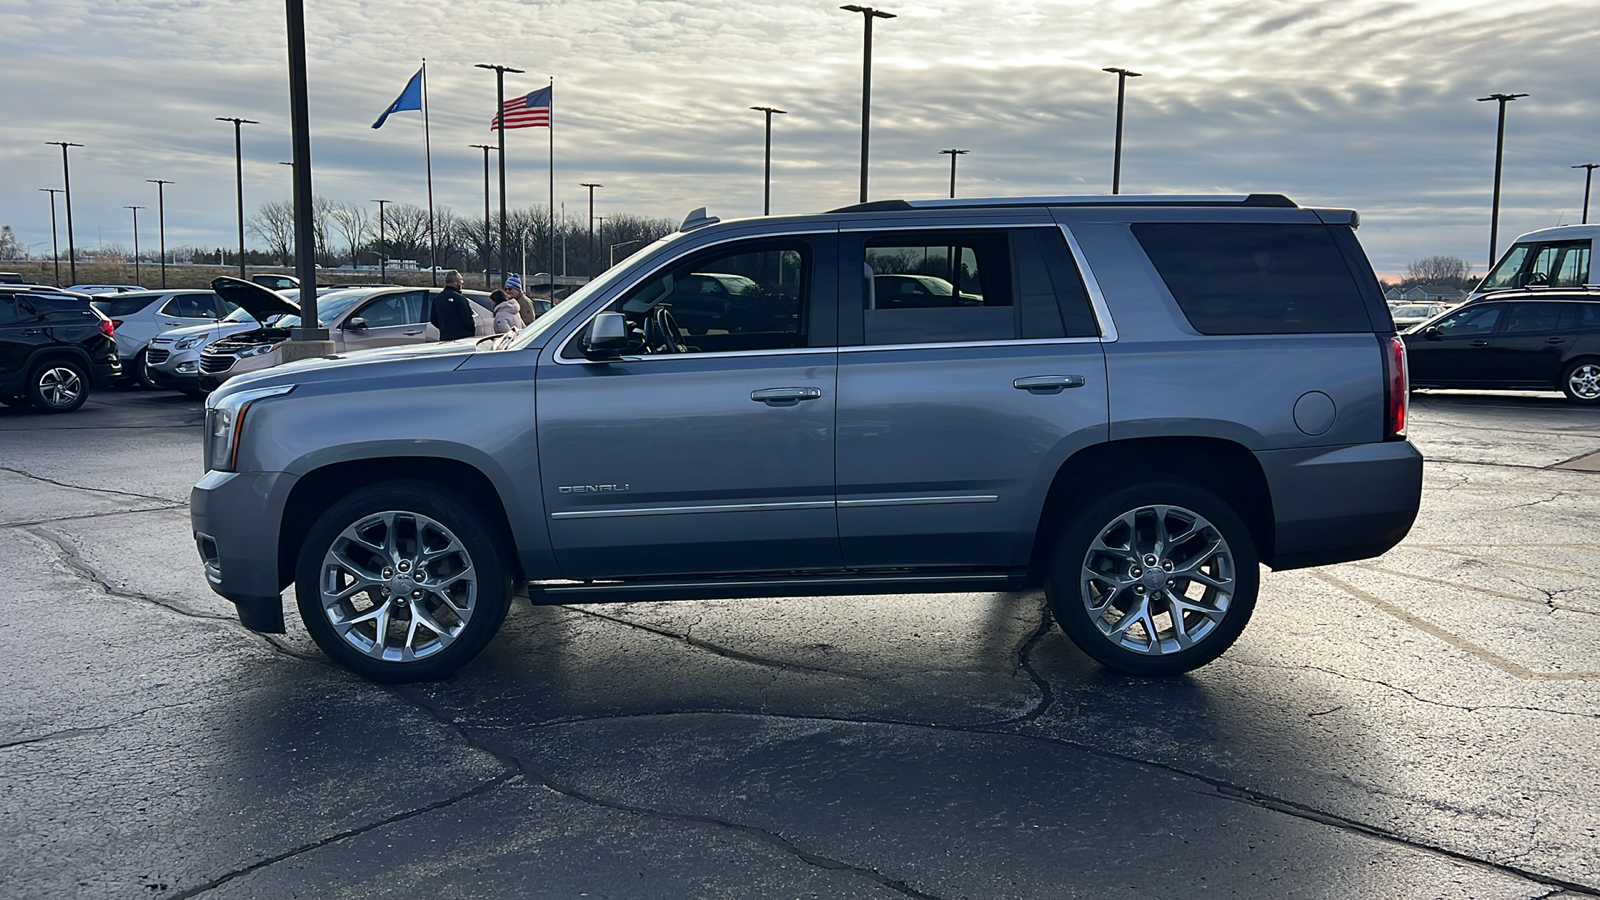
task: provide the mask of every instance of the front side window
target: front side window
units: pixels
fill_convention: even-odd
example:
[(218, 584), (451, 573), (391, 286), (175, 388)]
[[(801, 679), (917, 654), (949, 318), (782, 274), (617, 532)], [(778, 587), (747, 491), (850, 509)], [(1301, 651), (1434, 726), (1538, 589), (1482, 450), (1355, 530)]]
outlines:
[[(807, 347), (807, 305), (811, 289), (812, 253), (806, 244), (796, 241), (770, 241), (716, 250), (692, 257), (646, 279), (608, 308), (624, 315), (631, 337), (625, 356), (685, 353), (743, 352)], [(563, 351), (568, 358), (582, 358), (576, 340)]]
[(367, 327), (372, 328), (421, 324), (424, 301), (424, 292), (417, 291), (386, 295), (375, 300), (359, 311), (357, 315), (364, 320)]
[(1478, 287), (1478, 291), (1500, 290), (1518, 287), (1517, 276), (1521, 271), (1534, 245), (1530, 243), (1520, 243), (1514, 245), (1490, 273), (1486, 275)]
[(1542, 245), (1538, 252), (1527, 280), (1527, 284), (1533, 286), (1568, 287), (1582, 287), (1588, 280), (1590, 249), (1590, 241)]
[(215, 294), (182, 294), (174, 297), (163, 307), (163, 313), (181, 318), (216, 318)]
[(1503, 309), (1500, 304), (1489, 304), (1461, 310), (1441, 320), (1434, 325), (1441, 337), (1454, 338), (1485, 336), (1492, 333)]

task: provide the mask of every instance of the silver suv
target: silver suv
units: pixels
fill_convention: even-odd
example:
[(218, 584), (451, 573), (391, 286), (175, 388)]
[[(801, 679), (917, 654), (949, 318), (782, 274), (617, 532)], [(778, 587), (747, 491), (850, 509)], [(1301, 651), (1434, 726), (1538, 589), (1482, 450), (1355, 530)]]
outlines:
[[(1302, 208), (1282, 196), (1127, 196), (869, 203), (819, 215), (720, 222), (697, 210), (679, 230), (613, 270), (514, 336), (302, 362), (230, 381), (207, 401), (206, 474), (193, 491), (193, 526), (208, 580), (255, 631), (283, 631), (282, 590), (293, 583), (302, 620), (327, 655), (375, 681), (439, 678), (471, 660), (497, 631), (519, 583), (536, 604), (905, 592), (1045, 590), (1058, 623), (1085, 653), (1119, 672), (1182, 673), (1221, 655), (1243, 631), (1257, 598), (1260, 565), (1286, 569), (1371, 557), (1397, 544), (1419, 510), (1422, 458), (1405, 439), (1406, 359), (1356, 234), (1353, 211)], [(904, 274), (939, 287), (903, 297)]]

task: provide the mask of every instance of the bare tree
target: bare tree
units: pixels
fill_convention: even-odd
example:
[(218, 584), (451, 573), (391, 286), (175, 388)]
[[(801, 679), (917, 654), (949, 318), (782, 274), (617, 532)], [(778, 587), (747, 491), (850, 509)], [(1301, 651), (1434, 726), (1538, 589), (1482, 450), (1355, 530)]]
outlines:
[(22, 251), (10, 225), (0, 226), (0, 259), (14, 259), (22, 256)]
[(351, 265), (356, 266), (358, 250), (369, 238), (371, 234), (370, 219), (365, 205), (346, 201), (333, 204), (328, 212), (335, 228), (349, 248)]
[(1456, 287), (1466, 287), (1472, 281), (1470, 263), (1457, 257), (1441, 255), (1435, 255), (1414, 260), (1407, 267), (1404, 283), (1408, 285), (1425, 283)]
[(261, 205), (246, 221), (247, 228), (267, 245), (268, 253), (278, 258), (281, 264), (289, 258), (294, 235), (294, 214), (292, 201), (275, 201)]

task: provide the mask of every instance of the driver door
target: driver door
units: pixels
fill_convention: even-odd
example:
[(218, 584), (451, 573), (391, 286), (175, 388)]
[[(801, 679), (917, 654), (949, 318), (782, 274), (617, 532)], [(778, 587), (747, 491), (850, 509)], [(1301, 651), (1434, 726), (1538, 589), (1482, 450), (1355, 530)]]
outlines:
[(342, 340), (346, 351), (426, 342), (428, 338), (429, 325), (424, 321), (423, 312), (426, 307), (426, 291), (417, 290), (389, 293), (372, 299), (356, 309), (341, 325)]
[[(552, 545), (564, 577), (578, 579), (755, 573), (840, 568), (841, 562), (834, 505), (836, 235), (822, 234), (723, 244), (679, 259), (645, 278), (607, 308), (623, 314), (635, 332), (634, 345), (617, 360), (592, 362), (581, 350), (585, 320), (546, 350), (539, 369), (536, 404), (541, 477)], [(697, 306), (694, 334), (684, 328), (670, 347), (655, 336), (680, 283), (703, 283), (710, 281), (752, 286), (731, 297), (719, 318)]]

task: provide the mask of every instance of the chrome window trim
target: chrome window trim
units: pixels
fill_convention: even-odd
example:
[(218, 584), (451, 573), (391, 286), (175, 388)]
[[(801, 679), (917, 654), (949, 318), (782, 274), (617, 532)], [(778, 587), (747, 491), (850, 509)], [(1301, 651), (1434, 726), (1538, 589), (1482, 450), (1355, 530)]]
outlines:
[(1088, 293), (1093, 311), (1097, 320), (1101, 333), (1099, 340), (1103, 342), (1116, 342), (1119, 336), (1105, 297), (1081, 247), (1072, 231), (1066, 224), (1057, 224), (1065, 238), (1074, 261)]
[(801, 509), (832, 509), (836, 502), (832, 500), (819, 501), (804, 501), (738, 504), (714, 504), (689, 506), (651, 507), (557, 511), (550, 514), (551, 519), (569, 519), (649, 516), (706, 513), (766, 511)]

